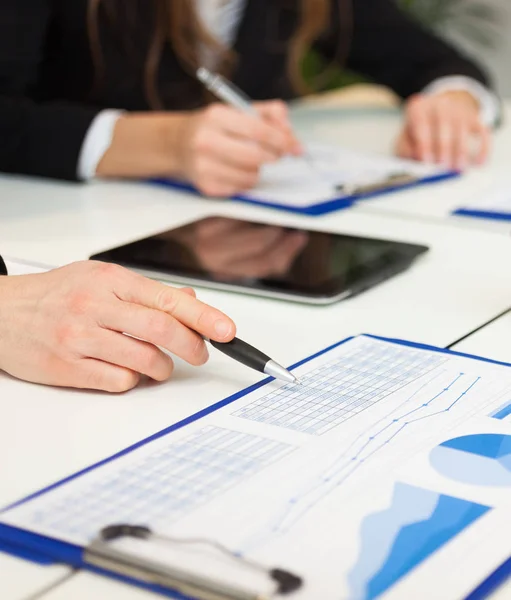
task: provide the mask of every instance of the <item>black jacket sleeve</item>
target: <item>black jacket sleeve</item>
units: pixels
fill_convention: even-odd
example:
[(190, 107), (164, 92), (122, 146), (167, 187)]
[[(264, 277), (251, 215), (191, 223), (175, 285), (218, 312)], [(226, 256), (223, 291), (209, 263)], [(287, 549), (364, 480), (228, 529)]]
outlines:
[(329, 60), (339, 59), (343, 66), (368, 77), (375, 82), (388, 86), (404, 99), (419, 92), (431, 82), (441, 77), (455, 75), (468, 76), (491, 88), (489, 78), (477, 64), (452, 46), (429, 31), (403, 10), (399, 8), (394, 0), (334, 0), (332, 4), (332, 24), (327, 34), (318, 45), (318, 50)]
[(8, 274), (6, 266), (4, 261), (0, 255), (0, 276)]
[(37, 103), (30, 100), (30, 89), (34, 84), (38, 69), (43, 59), (44, 44), (52, 14), (52, 0), (1, 0), (0, 5), (0, 171), (75, 180), (78, 159), (83, 140), (97, 110), (83, 106), (64, 103)]

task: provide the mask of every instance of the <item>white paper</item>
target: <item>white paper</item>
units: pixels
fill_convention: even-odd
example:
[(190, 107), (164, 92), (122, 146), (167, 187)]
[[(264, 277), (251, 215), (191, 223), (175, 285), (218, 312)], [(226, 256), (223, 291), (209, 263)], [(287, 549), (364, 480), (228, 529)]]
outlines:
[(486, 193), (482, 194), (476, 199), (470, 202), (465, 206), (461, 207), (456, 210), (468, 210), (476, 212), (494, 213), (498, 214), (511, 215), (511, 184), (500, 183), (488, 189)]
[(338, 190), (337, 186), (348, 185), (353, 186), (370, 184), (383, 181), (390, 175), (396, 173), (406, 173), (421, 179), (440, 174), (442, 170), (437, 166), (381, 155), (357, 152), (333, 145), (314, 143), (307, 145), (305, 157), (287, 157), (278, 162), (264, 167), (259, 184), (246, 195), (252, 198), (291, 207), (304, 207), (326, 202), (348, 195)]
[[(511, 537), (511, 368), (472, 359), (409, 347), (362, 336), (341, 345), (294, 370), (304, 385), (271, 383), (250, 394), (2, 515), (3, 522), (82, 546), (88, 544), (103, 526), (121, 522), (149, 525), (156, 532), (183, 538), (198, 537), (219, 541), (234, 550), (271, 567), (283, 567), (304, 577), (305, 586), (291, 597), (298, 600), (461, 599), (508, 557)], [(208, 560), (191, 560), (185, 553), (178, 558), (177, 548), (146, 544), (139, 552), (146, 558), (180, 563), (180, 567), (208, 571)], [(232, 578), (232, 569), (223, 571), (216, 563), (215, 576)], [(241, 570), (238, 584), (246, 582)], [(124, 547), (133, 550), (133, 541)]]

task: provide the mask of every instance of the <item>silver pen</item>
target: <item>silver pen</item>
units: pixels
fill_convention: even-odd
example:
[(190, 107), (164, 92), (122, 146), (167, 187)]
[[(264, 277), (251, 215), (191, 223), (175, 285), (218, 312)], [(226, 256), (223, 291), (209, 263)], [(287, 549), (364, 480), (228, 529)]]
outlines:
[[(258, 118), (261, 117), (254, 107), (251, 99), (231, 82), (221, 75), (213, 73), (203, 66), (196, 71), (197, 79), (213, 94), (219, 99), (231, 106), (245, 113)], [(312, 158), (308, 153), (304, 153), (303, 157), (313, 169), (314, 167)]]
[(197, 72), (197, 79), (210, 91), (219, 99), (237, 109), (248, 114), (258, 117), (259, 115), (253, 105), (251, 99), (232, 83), (219, 74), (216, 74), (201, 66)]

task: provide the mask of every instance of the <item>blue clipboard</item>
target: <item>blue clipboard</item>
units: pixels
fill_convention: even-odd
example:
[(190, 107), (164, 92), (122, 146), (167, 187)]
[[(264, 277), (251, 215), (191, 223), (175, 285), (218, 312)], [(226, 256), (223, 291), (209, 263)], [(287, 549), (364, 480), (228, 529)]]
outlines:
[(466, 208), (460, 208), (452, 212), (453, 215), (458, 216), (470, 217), (474, 218), (494, 220), (501, 221), (511, 221), (511, 212), (505, 213), (507, 212), (488, 211)]
[[(349, 208), (359, 201), (365, 200), (424, 185), (437, 183), (461, 176), (458, 171), (447, 171), (404, 184), (384, 187), (380, 190), (367, 193), (340, 196), (328, 199), (324, 201), (306, 206), (298, 206), (284, 205), (243, 194), (234, 196), (229, 199), (249, 204), (299, 214), (311, 216), (319, 216), (340, 210)], [(191, 193), (196, 195), (203, 196), (193, 185), (186, 183), (170, 179), (152, 179), (151, 183), (161, 186)]]
[[(2, 513), (45, 494), (78, 478), (137, 449), (201, 419), (210, 414), (228, 405), (271, 382), (273, 378), (269, 377), (165, 429), (113, 455), (0, 510), (0, 551), (41, 565), (64, 564), (76, 569), (84, 569), (102, 575), (172, 598), (186, 600), (190, 599), (169, 589), (156, 585), (148, 584), (140, 580), (125, 576), (90, 565), (83, 560), (84, 548), (2, 523), (1, 518)], [(511, 557), (501, 565), (483, 582), (467, 596), (466, 600), (483, 600), (511, 575)], [(511, 367), (511, 364), (417, 343), (365, 334), (366, 337), (390, 343), (423, 350), (477, 360), (487, 363)], [(328, 347), (291, 366), (290, 369), (294, 369), (354, 339), (353, 336)]]

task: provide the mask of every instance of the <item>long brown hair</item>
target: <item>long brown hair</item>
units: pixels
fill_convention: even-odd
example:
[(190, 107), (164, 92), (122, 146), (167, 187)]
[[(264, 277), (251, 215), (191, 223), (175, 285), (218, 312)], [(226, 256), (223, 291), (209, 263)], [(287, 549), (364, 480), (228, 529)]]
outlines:
[[(165, 43), (169, 42), (182, 66), (193, 74), (199, 65), (198, 48), (205, 47), (215, 52), (219, 58), (220, 70), (226, 75), (237, 59), (232, 51), (222, 46), (205, 28), (196, 10), (194, 0), (145, 0), (155, 12), (155, 27), (147, 54), (144, 74), (147, 99), (151, 107), (155, 109), (162, 108), (156, 82), (160, 59)], [(295, 33), (290, 42), (289, 52), (288, 73), (290, 81), (297, 92), (308, 91), (304, 83), (302, 73), (302, 61), (306, 53), (313, 43), (325, 30), (329, 21), (331, 0), (293, 0), (300, 5), (300, 21)], [(88, 23), (91, 50), (98, 77), (102, 69), (102, 59), (98, 20), (99, 7), (107, 3), (103, 0), (89, 0)], [(130, 4), (130, 0), (124, 0), (123, 6)]]

